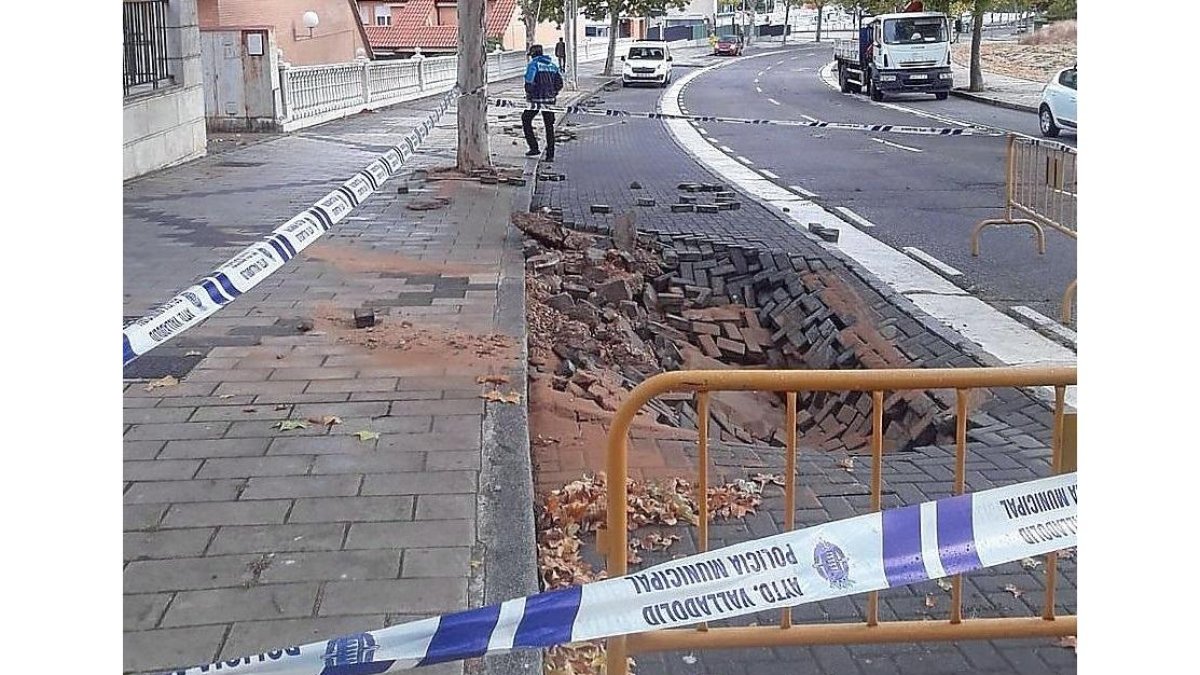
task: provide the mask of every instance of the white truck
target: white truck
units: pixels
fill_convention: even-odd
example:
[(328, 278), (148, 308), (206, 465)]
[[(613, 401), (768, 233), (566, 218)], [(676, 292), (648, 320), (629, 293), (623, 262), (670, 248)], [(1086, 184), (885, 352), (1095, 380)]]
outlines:
[(835, 44), (834, 55), (841, 91), (869, 94), (873, 101), (881, 101), (886, 93), (933, 93), (939, 101), (947, 99), (953, 83), (950, 62), (950, 47), (954, 34), (946, 14), (931, 12), (910, 12), (865, 17), (857, 39), (838, 40)]

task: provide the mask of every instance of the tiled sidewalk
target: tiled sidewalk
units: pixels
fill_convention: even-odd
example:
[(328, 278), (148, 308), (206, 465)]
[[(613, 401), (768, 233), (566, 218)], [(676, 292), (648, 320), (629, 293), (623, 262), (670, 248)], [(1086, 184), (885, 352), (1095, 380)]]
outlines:
[[(524, 333), (501, 298), (521, 300), (520, 240), (509, 233), (509, 212), (529, 190), (468, 180), (412, 181), (394, 178), (318, 243), (211, 319), (160, 350), (174, 349), (188, 369), (180, 384), (149, 389), (145, 381), (126, 381), (124, 397), (125, 521), (125, 672), (143, 672), (210, 662), (466, 608), (492, 600), (489, 585), (527, 593), (514, 579), (532, 579), (532, 531), (528, 542), (496, 542), (490, 531), (518, 531), (518, 521), (533, 514), (497, 511), (500, 496), (480, 493), (480, 484), (507, 495), (529, 485), (528, 470), (495, 456), (504, 441), (496, 420), (510, 418), (517, 407), (482, 400), (485, 389), (524, 390)], [(132, 182), (126, 188), (126, 315), (138, 315), (314, 201), (382, 151), (421, 114), (422, 104), (415, 104), (343, 120), (228, 152)], [(453, 166), (456, 131), (451, 109), (408, 169)], [(522, 151), (494, 120), (492, 146), (497, 165), (523, 166)], [(497, 550), (527, 544), (531, 554), (500, 570)], [(353, 310), (372, 307), (381, 324), (371, 329), (353, 329)], [(408, 208), (433, 195), (449, 202), (427, 212)], [(492, 86), (497, 95), (520, 96), (519, 81)], [(426, 669), (431, 673), (462, 673), (463, 662)], [(484, 375), (507, 377), (512, 384), (479, 384)], [(304, 421), (307, 427), (282, 430), (284, 420)]]

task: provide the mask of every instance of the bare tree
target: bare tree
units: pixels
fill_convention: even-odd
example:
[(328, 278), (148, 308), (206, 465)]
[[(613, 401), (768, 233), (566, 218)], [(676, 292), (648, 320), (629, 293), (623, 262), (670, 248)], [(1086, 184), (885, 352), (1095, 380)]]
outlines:
[(983, 91), (984, 85), (981, 63), (981, 53), (982, 31), (984, 14), (989, 8), (990, 0), (974, 0), (972, 23), (972, 34), (969, 75), (969, 91), (976, 92)]
[(456, 166), (459, 171), (467, 172), (491, 167), (487, 122), (486, 60), (485, 43), (486, 0), (460, 0), (457, 4), (458, 32), (458, 67), (457, 80), (460, 93), (457, 114), (458, 137)]

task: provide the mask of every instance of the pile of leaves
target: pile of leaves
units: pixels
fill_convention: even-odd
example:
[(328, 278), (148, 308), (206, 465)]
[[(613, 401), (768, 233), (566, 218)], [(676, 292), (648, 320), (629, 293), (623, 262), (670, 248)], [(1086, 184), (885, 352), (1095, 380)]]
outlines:
[[(544, 590), (552, 590), (604, 579), (607, 573), (595, 569), (582, 557), (583, 536), (601, 529), (607, 518), (607, 485), (605, 473), (599, 473), (572, 482), (543, 496), (538, 513), (538, 562)], [(680, 540), (680, 535), (653, 531), (637, 536), (632, 533), (647, 526), (671, 527), (679, 524), (698, 525), (700, 516), (696, 498), (697, 488), (682, 478), (644, 482), (627, 479), (628, 559), (630, 566), (643, 562), (639, 552), (662, 552)], [(761, 504), (763, 487), (768, 484), (782, 485), (782, 476), (756, 473), (750, 480), (742, 479), (709, 488), (707, 493), (710, 521), (738, 518), (754, 513)], [(551, 648), (546, 652), (543, 675), (584, 675), (602, 672), (605, 656), (604, 644), (589, 642)]]

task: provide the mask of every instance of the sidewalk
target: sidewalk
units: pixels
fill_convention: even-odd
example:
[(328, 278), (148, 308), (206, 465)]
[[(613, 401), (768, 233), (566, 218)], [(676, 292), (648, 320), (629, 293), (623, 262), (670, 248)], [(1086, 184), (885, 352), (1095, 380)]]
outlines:
[[(179, 376), (179, 384), (151, 388), (144, 380), (124, 384), (124, 672), (156, 671), (226, 659), (476, 606), (537, 590), (524, 406), (483, 400), (486, 390), (525, 392), (522, 240), (509, 225), (509, 211), (529, 207), (535, 162), (523, 158), (524, 144), (504, 133), (514, 115), (490, 113), (491, 148), (497, 166), (525, 167), (525, 188), (467, 180), (393, 179), (325, 237), (208, 321), (136, 361), (141, 377)], [(303, 209), (374, 159), (425, 115), (435, 99), (413, 102), (232, 149), (125, 185), (125, 315), (135, 318)], [(405, 172), (453, 166), (456, 146), (455, 115), (449, 109)], [(371, 307), (380, 323), (372, 329), (354, 329), (353, 312)], [(586, 65), (580, 95), (601, 85), (600, 63)], [(521, 97), (521, 80), (493, 84), (494, 96)], [(465, 663), (426, 668), (428, 673), (464, 673)], [(507, 661), (539, 668), (536, 652)]]
[(1045, 83), (1026, 80), (984, 71), (983, 75), (985, 90), (981, 92), (973, 92), (967, 91), (970, 81), (969, 68), (953, 62), (952, 69), (955, 84), (951, 94), (959, 97), (997, 106), (1036, 114), (1039, 108), (1042, 93)]

